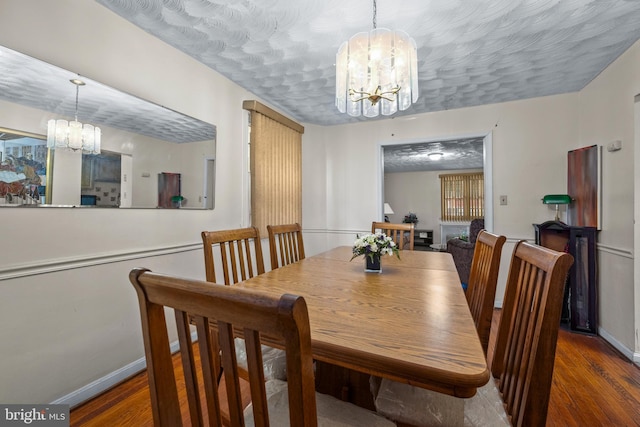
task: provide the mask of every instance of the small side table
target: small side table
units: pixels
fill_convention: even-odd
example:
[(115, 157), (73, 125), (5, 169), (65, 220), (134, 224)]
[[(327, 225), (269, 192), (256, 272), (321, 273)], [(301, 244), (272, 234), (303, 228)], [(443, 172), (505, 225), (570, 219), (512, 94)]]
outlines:
[(429, 247), (433, 242), (433, 230), (425, 229), (414, 229), (414, 246), (420, 246)]

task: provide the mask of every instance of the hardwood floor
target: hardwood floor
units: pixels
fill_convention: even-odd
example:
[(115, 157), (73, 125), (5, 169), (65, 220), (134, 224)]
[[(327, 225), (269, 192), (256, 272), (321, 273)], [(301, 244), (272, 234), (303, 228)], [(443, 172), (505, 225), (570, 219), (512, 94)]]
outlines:
[(601, 338), (577, 334), (561, 329), (556, 356), (547, 425), (555, 427), (590, 426), (640, 426), (640, 369), (621, 355)]
[[(640, 369), (621, 355), (601, 338), (573, 333), (561, 328), (559, 335), (547, 423), (548, 427), (640, 426)], [(71, 426), (153, 426), (150, 408), (146, 373), (142, 372), (125, 382), (71, 411)], [(494, 333), (500, 311), (495, 310), (490, 347), (493, 345)], [(179, 359), (174, 357), (174, 366), (181, 372)], [(182, 402), (187, 400), (181, 395)], [(186, 417), (186, 406), (183, 413)]]

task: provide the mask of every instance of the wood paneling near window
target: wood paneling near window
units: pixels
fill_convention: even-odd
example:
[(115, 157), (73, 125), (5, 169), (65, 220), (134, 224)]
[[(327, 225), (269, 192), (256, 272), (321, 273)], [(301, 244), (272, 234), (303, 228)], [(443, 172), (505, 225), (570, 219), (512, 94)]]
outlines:
[(304, 127), (256, 101), (244, 101), (243, 108), (250, 111), (251, 118), (250, 147), (251, 201), (251, 224), (259, 229), (261, 236), (268, 236), (266, 225), (278, 225), (296, 223), (302, 223), (302, 137)]
[(441, 221), (469, 221), (476, 218), (484, 218), (484, 177), (483, 173), (463, 173), (461, 174), (448, 174), (440, 175), (441, 187)]

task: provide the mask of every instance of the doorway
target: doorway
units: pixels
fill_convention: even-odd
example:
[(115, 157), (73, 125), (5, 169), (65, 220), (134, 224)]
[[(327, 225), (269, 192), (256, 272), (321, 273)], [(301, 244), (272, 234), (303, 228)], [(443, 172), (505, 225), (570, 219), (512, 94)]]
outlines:
[[(385, 149), (397, 149), (401, 146), (411, 146), (419, 144), (432, 144), (435, 146), (439, 143), (449, 143), (453, 144), (457, 141), (465, 141), (476, 140), (481, 141), (481, 167), (484, 172), (485, 220), (485, 229), (491, 233), (493, 230), (493, 195), (492, 146), (492, 132), (485, 134), (453, 135), (446, 137), (435, 138), (416, 140), (410, 140), (387, 142), (380, 142), (379, 159), (379, 190), (378, 194), (379, 218), (384, 218), (384, 203), (389, 201), (385, 199), (385, 158), (384, 160)], [(437, 206), (437, 214), (433, 209), (431, 215), (431, 225), (427, 228), (434, 228), (434, 215), (438, 220), (438, 233), (440, 233), (439, 218), (440, 191), (438, 186), (437, 195), (432, 196), (438, 201)], [(391, 206), (395, 213), (393, 222), (402, 222), (403, 216), (409, 212), (399, 212), (392, 204)]]
[(205, 209), (214, 209), (215, 191), (215, 159), (211, 158), (206, 158), (204, 161), (204, 178), (202, 207)]

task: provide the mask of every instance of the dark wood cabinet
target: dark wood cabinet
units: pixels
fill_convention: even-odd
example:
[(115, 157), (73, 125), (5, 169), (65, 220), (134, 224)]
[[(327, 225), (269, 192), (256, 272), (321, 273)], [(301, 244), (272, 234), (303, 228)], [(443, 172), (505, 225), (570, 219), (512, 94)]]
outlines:
[(593, 334), (597, 334), (597, 270), (596, 249), (597, 229), (593, 227), (585, 227), (571, 226), (558, 221), (548, 221), (541, 224), (534, 224), (536, 244), (556, 250), (570, 253), (574, 258), (574, 263), (570, 270), (565, 288), (562, 313), (562, 321), (570, 325), (571, 330)]

